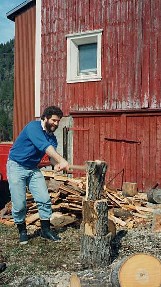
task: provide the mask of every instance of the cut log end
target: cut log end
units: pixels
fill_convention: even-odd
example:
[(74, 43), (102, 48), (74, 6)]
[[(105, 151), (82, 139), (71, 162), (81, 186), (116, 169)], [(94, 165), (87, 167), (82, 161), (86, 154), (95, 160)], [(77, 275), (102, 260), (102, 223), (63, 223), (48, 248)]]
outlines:
[(73, 273), (70, 278), (70, 287), (81, 287), (81, 283), (79, 277), (78, 278), (77, 274)]
[(158, 259), (153, 256), (149, 254), (135, 254), (131, 256), (122, 260), (116, 265), (112, 271), (111, 276), (111, 282), (113, 287), (124, 287), (128, 286), (133, 287), (140, 287), (144, 286), (149, 287), (157, 287), (161, 286), (161, 263)]

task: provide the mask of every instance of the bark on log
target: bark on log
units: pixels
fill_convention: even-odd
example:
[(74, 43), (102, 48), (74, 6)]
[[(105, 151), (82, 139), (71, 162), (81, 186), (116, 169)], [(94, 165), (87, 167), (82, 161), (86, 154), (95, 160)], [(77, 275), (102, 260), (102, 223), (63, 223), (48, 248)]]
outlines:
[(103, 267), (110, 264), (110, 254), (111, 250), (110, 245), (111, 237), (111, 233), (108, 233), (108, 207), (107, 200), (100, 200), (105, 178), (105, 174), (107, 169), (107, 165), (105, 162), (97, 161), (88, 161), (87, 164), (87, 174), (86, 199), (83, 203), (82, 211), (83, 215), (83, 220), (81, 225), (83, 234), (81, 241), (81, 257), (82, 265), (88, 268), (91, 267)]
[(161, 210), (159, 209), (155, 209), (157, 210), (154, 210), (153, 214), (152, 227), (152, 232), (161, 232)]
[(150, 203), (154, 203), (157, 204), (161, 203), (161, 189), (157, 189), (158, 188), (154, 189), (150, 189), (152, 190), (148, 191), (147, 196), (147, 198)]
[(107, 166), (106, 162), (98, 161), (88, 161), (87, 164), (87, 179), (86, 196), (86, 200), (97, 200), (101, 198), (101, 193), (103, 189), (105, 179), (106, 169), (107, 171)]
[(129, 256), (130, 257), (125, 257), (121, 260), (115, 265), (114, 266), (111, 273), (111, 282), (113, 287), (127, 287), (125, 286), (133, 287), (137, 286), (137, 287), (141, 286), (152, 287), (157, 287), (161, 286), (161, 263), (158, 259), (151, 255), (149, 254), (140, 253)]
[(102, 267), (102, 268), (109, 265), (111, 262), (111, 250), (110, 245), (111, 237), (111, 233), (106, 234), (108, 235), (102, 236), (97, 236), (91, 237), (93, 236), (84, 235), (81, 240), (81, 257), (82, 265), (86, 268), (90, 268), (88, 267), (95, 268)]

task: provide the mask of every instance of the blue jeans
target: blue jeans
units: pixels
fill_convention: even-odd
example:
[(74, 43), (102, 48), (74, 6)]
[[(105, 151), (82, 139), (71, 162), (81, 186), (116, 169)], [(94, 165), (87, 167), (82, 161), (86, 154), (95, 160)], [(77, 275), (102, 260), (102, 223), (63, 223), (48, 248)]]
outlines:
[(50, 219), (51, 214), (52, 214), (50, 197), (48, 191), (44, 177), (41, 172), (38, 168), (31, 169), (24, 167), (16, 162), (8, 159), (7, 166), (7, 176), (9, 184), (10, 194), (11, 192), (12, 210), (12, 215), (15, 223), (17, 224), (25, 222), (26, 212), (26, 187), (27, 185), (37, 205), (38, 210), (40, 219), (44, 220), (46, 219)]

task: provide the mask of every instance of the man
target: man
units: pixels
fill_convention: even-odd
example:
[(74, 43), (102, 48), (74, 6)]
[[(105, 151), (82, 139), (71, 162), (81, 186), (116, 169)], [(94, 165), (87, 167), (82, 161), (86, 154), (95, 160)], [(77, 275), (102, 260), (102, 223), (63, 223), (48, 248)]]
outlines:
[(26, 125), (17, 138), (10, 151), (7, 166), (7, 174), (11, 196), (12, 206), (12, 213), (14, 220), (19, 232), (20, 244), (26, 244), (28, 241), (25, 219), (26, 215), (26, 187), (27, 185), (37, 205), (41, 223), (41, 236), (54, 241), (61, 240), (54, 231), (50, 229), (50, 218), (52, 211), (50, 198), (44, 177), (38, 167), (38, 165), (45, 153), (56, 162), (54, 169), (56, 171), (69, 170), (68, 162), (56, 151), (57, 145), (57, 140), (54, 134), (55, 130), (58, 128), (60, 120), (64, 114), (57, 106), (50, 106), (45, 109), (41, 117), (41, 121), (32, 121)]

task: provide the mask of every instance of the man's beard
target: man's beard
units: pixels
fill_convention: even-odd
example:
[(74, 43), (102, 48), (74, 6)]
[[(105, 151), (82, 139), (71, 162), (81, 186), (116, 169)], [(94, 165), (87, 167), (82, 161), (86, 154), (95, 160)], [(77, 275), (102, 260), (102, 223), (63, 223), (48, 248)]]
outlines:
[(51, 124), (47, 121), (45, 125), (46, 130), (48, 134), (53, 134), (56, 130), (58, 127), (58, 126)]

